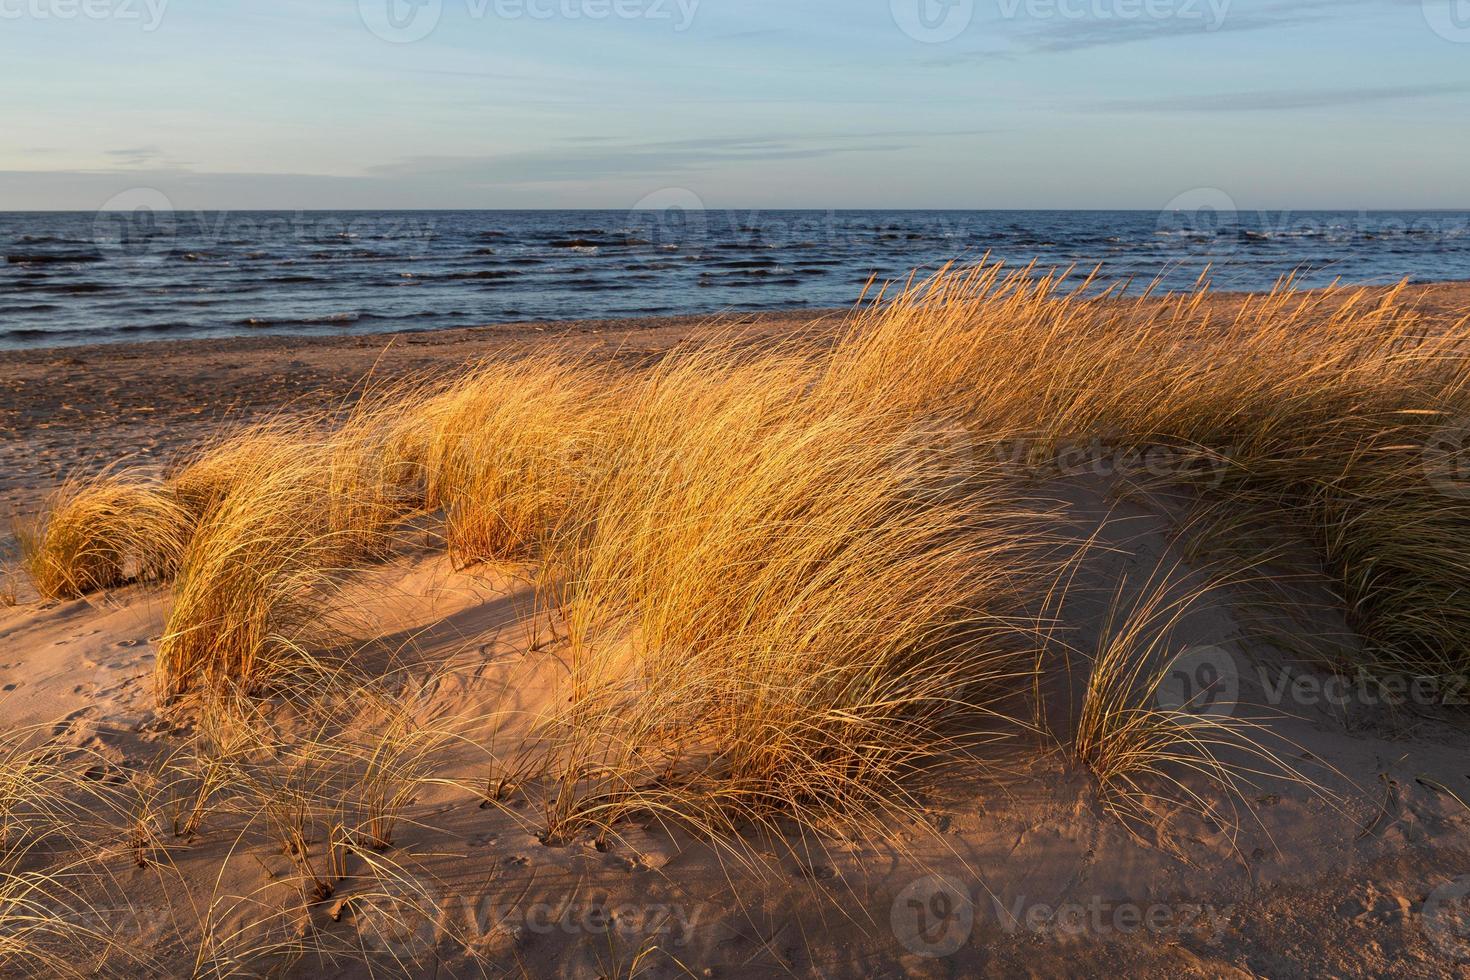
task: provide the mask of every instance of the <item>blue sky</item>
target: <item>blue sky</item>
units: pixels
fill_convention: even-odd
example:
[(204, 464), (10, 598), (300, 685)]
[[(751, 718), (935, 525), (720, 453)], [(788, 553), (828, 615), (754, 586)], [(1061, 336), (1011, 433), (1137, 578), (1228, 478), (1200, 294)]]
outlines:
[(1201, 187), (1219, 189), (1241, 208), (1470, 207), (1470, 0), (1, 0), (0, 209), (94, 209), (140, 188), (160, 192), (177, 208), (628, 207), (677, 197), (716, 207), (1158, 208)]

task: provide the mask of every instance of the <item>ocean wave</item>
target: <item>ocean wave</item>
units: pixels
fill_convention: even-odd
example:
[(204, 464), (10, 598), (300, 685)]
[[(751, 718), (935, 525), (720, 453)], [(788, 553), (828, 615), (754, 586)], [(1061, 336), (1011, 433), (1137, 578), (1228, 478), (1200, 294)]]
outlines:
[(65, 295), (86, 295), (113, 292), (119, 288), (110, 284), (86, 281), (77, 283), (48, 280), (30, 281), (18, 284), (29, 291), (38, 292), (55, 293)]
[(84, 239), (47, 235), (23, 234), (14, 239), (17, 244), (51, 244), (74, 245), (87, 245), (91, 243)]
[(711, 267), (726, 269), (765, 269), (777, 266), (777, 261), (773, 259), (753, 259), (751, 260), (727, 260), (710, 263)]
[(568, 288), (591, 292), (614, 291), (629, 289), (631, 285), (627, 283), (587, 276), (562, 279), (553, 279), (545, 281), (543, 285), (548, 288)]
[(73, 254), (27, 253), (18, 253), (5, 255), (8, 264), (27, 266), (96, 263), (105, 261), (104, 257), (95, 253)]
[(160, 323), (125, 323), (111, 328), (113, 332), (124, 334), (138, 334), (142, 333), (157, 334), (167, 334), (198, 329), (199, 325), (191, 322), (176, 321)]
[(521, 274), (508, 270), (479, 270), (475, 271), (446, 273), (438, 276), (426, 276), (425, 278), (453, 281), (495, 281), (512, 279)]
[(0, 340), (40, 340), (44, 339), (55, 340), (92, 336), (96, 336), (96, 331), (77, 329), (61, 329), (37, 327), (14, 327), (0, 330)]

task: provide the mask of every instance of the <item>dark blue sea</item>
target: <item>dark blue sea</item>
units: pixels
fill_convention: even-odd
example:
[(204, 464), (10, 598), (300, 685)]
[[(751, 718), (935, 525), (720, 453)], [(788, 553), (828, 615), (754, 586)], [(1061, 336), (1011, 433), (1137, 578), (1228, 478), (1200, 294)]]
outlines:
[(871, 277), (889, 281), (948, 262), (973, 263), (984, 257), (1045, 268), (1100, 269), (1102, 280), (1137, 292), (1155, 281), (1164, 289), (1190, 289), (1206, 268), (1218, 290), (1258, 290), (1294, 274), (1303, 285), (1470, 279), (1470, 212), (992, 211), (530, 211), (192, 212), (143, 209), (127, 213), (0, 213), (0, 348), (251, 334), (309, 334), (428, 330), (499, 322), (847, 306), (856, 300)]

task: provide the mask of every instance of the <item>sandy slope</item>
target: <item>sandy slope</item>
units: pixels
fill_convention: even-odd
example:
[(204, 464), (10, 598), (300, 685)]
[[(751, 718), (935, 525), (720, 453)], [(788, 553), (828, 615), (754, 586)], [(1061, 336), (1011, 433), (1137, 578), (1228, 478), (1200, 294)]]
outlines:
[[(1262, 777), (1214, 821), (1165, 807), (1137, 836), (1099, 806), (1086, 779), (1022, 744), (1004, 757), (1009, 773), (925, 788), (925, 825), (891, 828), (887, 838), (817, 842), (752, 840), (718, 847), (654, 824), (626, 827), (601, 849), (591, 840), (546, 847), (534, 792), (486, 808), (479, 792), (440, 786), (420, 792), (391, 857), (454, 923), (427, 923), (375, 896), (354, 905), (351, 884), (306, 917), (280, 852), (209, 820), (194, 841), (172, 840), (148, 869), (116, 862), (130, 909), (113, 926), (181, 968), (198, 936), (200, 910), (214, 908), (216, 930), (262, 925), (263, 906), (337, 942), (379, 949), (379, 967), (401, 958), (418, 975), (607, 975), (617, 960), (628, 966), (651, 935), (661, 947), (641, 964), (657, 975), (680, 975), (672, 959), (719, 976), (832, 975), (1110, 974), (1119, 970), (1155, 975), (1445, 974), (1465, 970), (1469, 948), (1452, 933), (1461, 919), (1424, 899), (1470, 866), (1470, 810), (1434, 783), (1470, 799), (1464, 720), (1442, 709), (1272, 702), (1268, 686), (1283, 675), (1312, 676), (1311, 667), (1264, 641), (1252, 587), (1213, 591), (1178, 632), (1180, 642), (1227, 647), (1241, 665), (1240, 713), (1268, 719), (1272, 739), (1320, 789)], [(531, 594), (513, 577), (483, 569), (454, 571), (426, 550), (367, 573), (347, 605), (356, 628), (388, 639), (378, 649), (436, 718), (482, 718), (464, 732), (480, 745), (509, 745), (566, 699), (566, 648), (532, 620)], [(0, 680), (7, 725), (57, 724), (70, 742), (99, 753), (98, 779), (148, 769), (183, 738), (152, 707), (150, 670), (166, 599), (156, 591), (133, 587), (86, 601), (13, 609), (0, 614)], [(1085, 526), (1101, 521), (1121, 551), (1084, 567), (1097, 582), (1172, 560), (1181, 551), (1170, 505), (1109, 499), (1108, 487), (1072, 488), (1068, 517)], [(1103, 596), (1082, 582), (1062, 616), (1077, 643), (1096, 630)], [(490, 765), (477, 751), (448, 749), (440, 755), (438, 775), (480, 785)], [(1304, 631), (1341, 638), (1347, 629), (1325, 609)]]

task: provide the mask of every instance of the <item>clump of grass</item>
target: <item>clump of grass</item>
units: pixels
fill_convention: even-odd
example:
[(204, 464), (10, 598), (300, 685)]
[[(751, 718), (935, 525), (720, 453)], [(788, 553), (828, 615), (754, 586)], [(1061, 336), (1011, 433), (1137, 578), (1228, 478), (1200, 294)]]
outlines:
[(0, 732), (0, 854), (11, 854), (22, 848), (34, 846), (58, 835), (66, 835), (79, 809), (73, 798), (80, 784), (64, 762), (64, 750), (50, 744), (42, 732), (30, 729), (13, 729)]
[(108, 913), (118, 910), (121, 897), (109, 887), (112, 883), (97, 861), (92, 841), (109, 819), (120, 819), (123, 811), (107, 786), (88, 781), (78, 774), (90, 754), (58, 743), (40, 729), (16, 729), (0, 732), (0, 974), (90, 977), (109, 954), (116, 954), (140, 968), (146, 968), (147, 950), (123, 948), (107, 931)]
[(903, 809), (905, 779), (954, 756), (958, 744), (995, 734), (994, 698), (1027, 669), (1010, 620), (1041, 541), (1038, 512), (999, 495), (991, 470), (910, 438), (911, 420), (904, 414), (809, 404), (812, 367), (804, 358), (780, 357), (742, 364), (719, 353), (703, 352), (662, 368), (638, 393), (615, 453), (586, 491), (587, 510), (555, 559), (562, 610), (572, 632), (575, 699), (567, 714), (561, 783), (548, 809), (548, 838), (559, 841), (589, 827), (604, 835), (616, 821), (642, 808), (712, 829), (789, 818), (817, 824)]
[(0, 606), (13, 607), (19, 604), (19, 576), (16, 570), (8, 564), (0, 567)]
[[(1173, 635), (1183, 619), (1205, 593), (1224, 584), (1187, 588), (1174, 580), (1177, 570), (1158, 567), (1130, 599), (1120, 585), (1104, 620), (1097, 650), (1092, 658), (1071, 743), (1072, 754), (1095, 778), (1102, 804), (1132, 827), (1146, 820), (1161, 805), (1181, 805), (1203, 816), (1217, 817), (1220, 808), (1186, 777), (1191, 773), (1227, 790), (1226, 799), (1239, 793), (1240, 784), (1263, 772), (1305, 782), (1280, 756), (1265, 745), (1266, 728), (1239, 713), (1248, 706), (1215, 703), (1239, 678), (1213, 677), (1220, 690), (1193, 681), (1176, 693), (1186, 701), (1175, 706), (1160, 698), (1161, 689), (1190, 651), (1174, 649)], [(1236, 665), (1230, 653), (1216, 647), (1209, 654), (1220, 662), (1207, 664), (1212, 670), (1229, 671)]]
[(91, 592), (120, 586), (135, 580), (161, 580), (173, 574), (192, 522), (166, 485), (143, 475), (124, 472), (106, 472), (94, 477), (69, 480), (50, 496), (41, 520), (17, 528), (23, 563), (38, 593), (45, 599), (74, 599)]
[(332, 596), (345, 574), (391, 552), (401, 538), (400, 526), (423, 506), (421, 483), (413, 463), (397, 453), (396, 437), (404, 406), (392, 401), (363, 402), (335, 427), (315, 418), (259, 426), (205, 453), (173, 479), (176, 491), (198, 517), (178, 562), (173, 605), (160, 646), (158, 665), (159, 692), (167, 700), (199, 683), (222, 679), (254, 685), (333, 633)]
[(1459, 484), (1460, 438), (1436, 454), (1436, 436), (1470, 418), (1470, 319), (1430, 325), (1399, 288), (1298, 291), (1290, 281), (1220, 312), (1207, 291), (1125, 301), (1023, 270), (1007, 273), (994, 266), (946, 272), (907, 287), (857, 316), (822, 383), (827, 397), (841, 404), (875, 399), (920, 411), (959, 411), (979, 453), (1039, 464), (1093, 440), (1123, 452), (1178, 445), (1211, 459), (1209, 487), (1184, 466), (1149, 474), (1154, 485), (1192, 485), (1241, 507), (1285, 514), (1341, 583), (1374, 669), (1436, 674), (1469, 672), (1470, 567), (1456, 556), (1470, 531), (1470, 511), (1461, 492), (1443, 492), (1444, 470)]
[(416, 800), (416, 795), (433, 776), (433, 752), (450, 739), (450, 733), (429, 723), (409, 706), (386, 701), (381, 710), (382, 718), (366, 744), (357, 748), (351, 793), (355, 818), (348, 830), (349, 838), (355, 845), (375, 851), (387, 851), (396, 846), (398, 829), (406, 810)]
[(212, 507), (184, 551), (174, 585), (174, 602), (158, 647), (157, 690), (164, 701), (178, 696), (195, 684), (225, 679), (247, 685), (256, 684), (271, 662), (321, 635), (323, 595), (332, 585), (331, 571), (339, 566), (347, 553), (326, 527), (323, 503), (328, 469), (323, 446), (306, 443), (280, 445), (268, 465), (262, 463), (256, 478), (241, 484)]
[(1311, 505), (1325, 564), (1340, 578), (1348, 603), (1348, 619), (1369, 641), (1365, 652), (1373, 667), (1388, 673), (1433, 677), (1459, 677), (1470, 671), (1470, 606), (1464, 591), (1470, 588), (1470, 560), (1465, 549), (1470, 540), (1470, 501), (1415, 481), (1412, 458), (1391, 466), (1369, 466), (1319, 493)]
[(613, 423), (610, 414), (617, 397), (616, 375), (611, 370), (558, 358), (482, 364), (403, 412), (396, 434), (397, 453), (422, 469), (426, 508), (445, 511), (445, 538), (451, 556), (460, 566), (482, 561), (531, 557), (577, 497), (582, 471), (596, 463), (601, 441)]
[(178, 501), (199, 521), (203, 521), (238, 489), (249, 486), (300, 450), (301, 445), (320, 440), (323, 420), (313, 417), (273, 419), (229, 431), (188, 454), (176, 467), (169, 480)]

